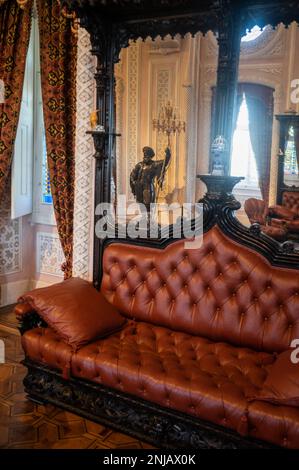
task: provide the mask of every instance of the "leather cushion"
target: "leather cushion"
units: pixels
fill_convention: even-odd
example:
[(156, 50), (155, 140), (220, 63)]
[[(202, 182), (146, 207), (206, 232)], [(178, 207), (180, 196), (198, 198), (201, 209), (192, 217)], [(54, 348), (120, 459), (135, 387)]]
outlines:
[(294, 350), (287, 350), (279, 355), (275, 363), (268, 367), (268, 373), (266, 381), (264, 383), (262, 388), (256, 398), (256, 399), (266, 401), (275, 404), (280, 404), (292, 406), (299, 406), (299, 364), (294, 364), (291, 360), (291, 355)]
[(106, 336), (120, 329), (124, 325), (125, 320), (118, 312), (116, 308), (109, 304), (103, 296), (88, 282), (78, 278), (73, 278), (66, 281), (45, 288), (33, 290), (22, 296), (19, 300), (30, 304), (31, 306), (56, 333), (76, 350), (94, 339)]
[(276, 205), (269, 208), (269, 215), (272, 216), (279, 218), (288, 220), (292, 220), (296, 218), (296, 213), (294, 212), (290, 209), (286, 207), (280, 205)]
[(247, 423), (246, 412), (248, 403), (246, 397), (256, 393), (261, 388), (266, 377), (265, 366), (274, 360), (271, 354), (258, 352), (243, 348), (237, 348), (224, 343), (215, 343), (203, 338), (196, 337), (143, 323), (131, 322), (121, 332), (102, 340), (95, 341), (74, 354), (72, 360), (72, 375), (82, 379), (86, 379), (156, 403), (164, 407), (175, 409), (235, 430), (243, 434), (247, 432)]
[(299, 274), (295, 269), (278, 268), (271, 266), (263, 256), (227, 238), (218, 228), (214, 228), (205, 233), (202, 247), (195, 250), (186, 249), (184, 241), (180, 240), (162, 250), (116, 243), (108, 246), (104, 253), (104, 272), (101, 290), (109, 302), (122, 311), (127, 317), (214, 340), (227, 342), (234, 345), (272, 352), (286, 350), (294, 339), (299, 338)]

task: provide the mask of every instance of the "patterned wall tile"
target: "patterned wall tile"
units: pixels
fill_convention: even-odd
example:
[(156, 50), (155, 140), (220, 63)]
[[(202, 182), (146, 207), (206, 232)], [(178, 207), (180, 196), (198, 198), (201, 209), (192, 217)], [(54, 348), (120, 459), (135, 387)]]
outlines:
[(11, 220), (10, 207), (10, 193), (8, 190), (4, 199), (1, 204), (0, 211), (0, 275), (7, 275), (19, 272), (22, 270), (22, 248), (21, 244), (22, 226), (22, 219)]
[(63, 253), (62, 249), (58, 235), (50, 233), (38, 232), (36, 238), (36, 244), (37, 248), (36, 255), (36, 268), (37, 272), (41, 274), (52, 275), (62, 277), (62, 272), (60, 268), (65, 259)]

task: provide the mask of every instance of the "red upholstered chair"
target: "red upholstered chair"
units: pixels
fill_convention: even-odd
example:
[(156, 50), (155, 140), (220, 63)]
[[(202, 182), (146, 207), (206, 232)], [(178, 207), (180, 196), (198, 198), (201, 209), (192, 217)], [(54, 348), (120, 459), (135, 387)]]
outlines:
[(267, 225), (268, 213), (268, 208), (265, 203), (265, 201), (253, 198), (249, 198), (251, 199), (246, 200), (244, 205), (244, 209), (248, 217), (251, 224), (257, 223), (261, 224), (262, 232), (271, 237), (281, 242), (286, 240), (287, 234), (287, 226), (285, 220), (277, 219), (271, 219), (271, 225)]
[(268, 214), (271, 219), (271, 226), (274, 220), (279, 221), (284, 224), (290, 235), (298, 237), (299, 235), (299, 192), (285, 191), (283, 195), (282, 205), (276, 205), (269, 208)]

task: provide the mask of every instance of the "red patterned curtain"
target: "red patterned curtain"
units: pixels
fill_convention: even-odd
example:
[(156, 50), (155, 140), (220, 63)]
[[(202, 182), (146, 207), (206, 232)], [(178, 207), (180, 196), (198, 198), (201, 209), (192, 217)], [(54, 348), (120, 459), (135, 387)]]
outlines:
[(22, 10), (14, 0), (7, 0), (0, 8), (0, 82), (1, 94), (4, 87), (4, 103), (1, 96), (0, 105), (0, 202), (10, 173), (13, 153), (13, 148), (17, 130), (21, 101), (27, 52), (30, 36), (31, 22), (32, 0), (29, 0)]
[(75, 162), (75, 138), (76, 116), (76, 76), (77, 54), (77, 38), (72, 29), (72, 22), (65, 14), (56, 0), (37, 0), (39, 21), (41, 56), (41, 75), (47, 151), (53, 201), (58, 231), (66, 261), (62, 268), (66, 279), (72, 275), (73, 236), (74, 188)]

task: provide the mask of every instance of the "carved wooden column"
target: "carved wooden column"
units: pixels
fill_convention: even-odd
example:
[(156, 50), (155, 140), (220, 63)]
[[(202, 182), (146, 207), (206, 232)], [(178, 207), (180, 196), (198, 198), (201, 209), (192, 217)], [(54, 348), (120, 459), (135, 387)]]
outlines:
[[(89, 31), (91, 37), (92, 53), (97, 59), (97, 64), (95, 76), (97, 93), (96, 101), (96, 105), (98, 112), (98, 125), (103, 129), (89, 132), (93, 137), (95, 148), (95, 156), (96, 161), (95, 176), (95, 210), (100, 203), (111, 203), (111, 183), (114, 154), (115, 140), (115, 113), (114, 109), (115, 91), (114, 64), (118, 59), (118, 55), (120, 48), (116, 48), (116, 35), (113, 34), (113, 26), (91, 15), (81, 16), (81, 26), (85, 28)], [(95, 235), (94, 250), (94, 271), (93, 275), (95, 287), (99, 287), (101, 278), (101, 258), (102, 240)], [(97, 223), (99, 216), (95, 216), (95, 224)]]
[(241, 33), (242, 18), (241, 11), (236, 10), (236, 7), (232, 8), (230, 0), (222, 0), (219, 13), (218, 34), (219, 53), (218, 62), (215, 113), (215, 124), (213, 140), (218, 136), (222, 136), (226, 139), (227, 145), (227, 149), (223, 156), (224, 172), (225, 176), (230, 174), (230, 164), (233, 130), (235, 119), (235, 108), (238, 80), (239, 62), (241, 38), (242, 32)]

